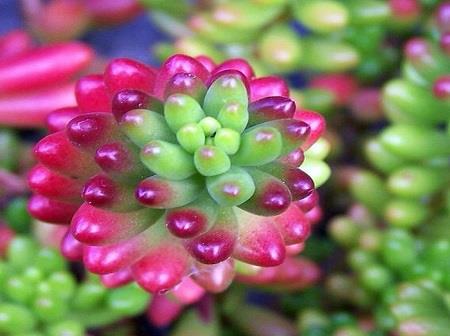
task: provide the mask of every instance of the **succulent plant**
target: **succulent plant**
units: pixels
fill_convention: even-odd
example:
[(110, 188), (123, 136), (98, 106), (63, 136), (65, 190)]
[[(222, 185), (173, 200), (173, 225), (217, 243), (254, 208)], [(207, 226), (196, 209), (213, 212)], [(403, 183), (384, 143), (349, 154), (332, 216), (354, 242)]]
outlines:
[[(29, 173), (29, 185), (35, 193), (28, 204), (33, 217), (44, 221), (71, 225), (62, 245), (63, 252), (70, 258), (83, 258), (86, 267), (92, 272), (101, 274), (128, 273), (143, 287), (152, 292), (160, 292), (173, 287), (190, 274), (196, 282), (213, 291), (224, 289), (234, 274), (233, 259), (263, 267), (280, 265), (286, 257), (286, 245), (301, 244), (308, 237), (310, 221), (301, 209), (301, 202), (314, 192), (314, 184), (311, 178), (299, 168), (303, 158), (303, 152), (317, 140), (324, 128), (323, 119), (312, 112), (297, 111), (284, 82), (276, 77), (256, 78), (247, 62), (240, 59), (229, 60), (215, 67), (210, 59), (175, 55), (170, 58), (157, 70), (128, 59), (114, 59), (102, 74), (83, 77), (76, 86), (77, 107), (58, 110), (48, 117), (49, 128), (55, 132), (42, 139), (35, 147), (35, 154), (40, 163)], [(215, 283), (212, 274), (221, 273), (222, 283)]]
[(46, 335), (53, 336), (64, 335), (83, 336), (87, 328), (98, 327), (142, 312), (146, 307), (149, 296), (134, 283), (117, 289), (107, 289), (100, 282), (98, 277), (90, 275), (81, 282), (77, 282), (76, 277), (68, 271), (68, 266), (59, 252), (51, 248), (38, 246), (32, 239), (22, 236), (17, 236), (10, 241), (6, 251), (6, 255), (0, 262), (0, 291), (3, 299), (0, 305), (0, 313), (2, 317), (0, 324), (0, 333), (7, 336), (12, 335)]
[(328, 232), (332, 238), (346, 253), (346, 262), (344, 267), (328, 276), (325, 283), (331, 301), (340, 305), (345, 302), (371, 314), (377, 327), (385, 333), (393, 333), (404, 336), (433, 335), (443, 335), (448, 332), (448, 295), (450, 288), (448, 259), (450, 255), (449, 217), (450, 178), (449, 171), (450, 139), (447, 127), (450, 119), (448, 97), (443, 88), (450, 65), (445, 49), (440, 42), (446, 31), (439, 22), (443, 11), (450, 6), (448, 1), (438, 5), (430, 16), (430, 24), (434, 33), (430, 36), (410, 38), (405, 45), (401, 76), (386, 82), (381, 90), (380, 102), (389, 123), (363, 145), (364, 154), (374, 170), (353, 167), (343, 169), (344, 173), (340, 175), (349, 187), (352, 203), (356, 201), (359, 205), (351, 207), (347, 214), (335, 217), (329, 224)]
[(74, 79), (89, 67), (92, 63), (94, 56), (93, 50), (85, 44), (80, 42), (68, 42), (43, 46), (35, 46), (30, 35), (22, 30), (14, 30), (0, 37), (0, 126), (35, 128), (43, 126), (46, 117), (52, 110), (76, 103), (73, 92), (74, 86)]
[(75, 0), (59, 0), (43, 1), (39, 0), (32, 3), (26, 0), (20, 1), (25, 20), (30, 29), (36, 36), (45, 41), (62, 41), (76, 38), (81, 36), (92, 27), (120, 24), (130, 20), (137, 16), (142, 10), (136, 0), (119, 0), (114, 2), (99, 0), (95, 1)]
[(323, 335), (340, 336), (370, 336), (381, 335), (377, 329), (372, 326), (366, 324), (361, 317), (357, 317), (346, 311), (340, 311), (326, 312), (320, 309), (314, 308), (308, 308), (299, 312), (297, 321), (298, 327), (303, 336), (319, 336)]
[[(394, 34), (398, 37), (414, 30), (418, 22), (426, 19), (427, 5), (421, 3), (417, 0), (405, 0), (377, 1), (369, 0), (357, 1), (313, 0), (302, 3), (287, 0), (271, 1), (252, 0), (244, 2), (235, 0), (217, 1), (180, 1), (175, 4), (168, 5), (158, 0), (140, 0), (143, 4), (151, 9), (150, 16), (156, 24), (176, 38), (174, 44), (163, 44), (156, 48), (156, 53), (163, 56), (175, 52), (184, 53), (192, 56), (207, 55), (220, 62), (228, 57), (244, 57), (250, 60), (259, 74), (272, 73), (291, 73), (301, 70), (336, 73), (354, 70), (357, 77), (367, 82), (378, 79), (395, 68), (398, 58), (397, 50), (389, 38)], [(324, 95), (318, 92), (314, 94), (307, 88), (307, 100)], [(361, 34), (367, 38), (361, 39)]]
[(448, 299), (445, 299), (443, 292), (431, 285), (426, 283), (404, 283), (399, 285), (393, 297), (392, 303), (390, 305), (390, 310), (392, 314), (398, 322), (397, 331), (400, 336), (415, 336), (430, 335), (443, 336), (447, 334), (450, 329), (450, 307)]

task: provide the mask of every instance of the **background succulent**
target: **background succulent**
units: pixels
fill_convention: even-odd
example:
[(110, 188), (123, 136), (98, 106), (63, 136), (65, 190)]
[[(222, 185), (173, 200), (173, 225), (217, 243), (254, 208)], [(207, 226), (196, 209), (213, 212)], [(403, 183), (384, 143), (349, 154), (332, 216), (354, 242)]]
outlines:
[(128, 316), (132, 316), (143, 311), (148, 302), (148, 295), (136, 285), (132, 284), (116, 289), (109, 290), (102, 285), (97, 276), (89, 275), (82, 282), (78, 282), (76, 278), (69, 270), (67, 263), (57, 250), (46, 247), (40, 247), (32, 239), (22, 236), (17, 236), (9, 242), (5, 255), (0, 262), (0, 284), (2, 300), (0, 304), (0, 313), (2, 317), (0, 324), (0, 332), (4, 335), (67, 335), (81, 336), (85, 334), (86, 329), (112, 323)]

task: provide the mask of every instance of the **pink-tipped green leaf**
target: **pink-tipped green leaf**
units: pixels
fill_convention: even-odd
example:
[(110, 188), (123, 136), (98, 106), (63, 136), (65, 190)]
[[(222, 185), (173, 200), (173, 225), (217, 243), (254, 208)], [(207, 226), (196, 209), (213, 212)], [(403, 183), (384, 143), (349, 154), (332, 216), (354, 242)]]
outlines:
[(168, 230), (174, 235), (180, 238), (192, 238), (212, 227), (217, 217), (217, 213), (218, 209), (217, 205), (210, 197), (207, 193), (202, 193), (196, 200), (189, 204), (184, 206), (168, 210), (165, 216), (165, 222)]
[(259, 166), (273, 161), (281, 155), (283, 148), (283, 140), (279, 131), (272, 127), (254, 127), (242, 133), (241, 140), (241, 144), (239, 150), (232, 158), (233, 164), (244, 166)]
[(100, 276), (101, 283), (107, 288), (114, 288), (121, 287), (133, 281), (132, 273), (130, 267), (128, 267), (113, 273), (105, 274), (104, 274)]
[(213, 176), (218, 175), (224, 173), (230, 169), (231, 163), (229, 158), (227, 154), (220, 148), (215, 146), (209, 145), (199, 147), (194, 154), (194, 161), (195, 167), (199, 173), (205, 176)]
[(231, 70), (235, 70), (241, 72), (246, 78), (250, 79), (254, 76), (254, 72), (252, 68), (248, 62), (244, 59), (240, 58), (234, 58), (225, 61), (215, 67), (214, 72), (213, 70), (212, 75), (214, 75), (223, 71)]
[(77, 107), (65, 107), (53, 111), (47, 115), (46, 122), (46, 127), (51, 133), (60, 131), (65, 130), (66, 126), (72, 119), (84, 113)]
[(96, 173), (99, 169), (92, 157), (87, 153), (82, 151), (71, 143), (66, 136), (64, 131), (61, 131), (48, 135), (37, 143), (34, 148), (34, 155), (40, 162), (48, 168), (66, 176), (77, 178), (90, 176)]
[(119, 124), (121, 129), (133, 143), (140, 147), (142, 147), (152, 140), (162, 140), (171, 142), (175, 142), (175, 136), (167, 125), (166, 121), (162, 115), (153, 111), (144, 109), (135, 109), (129, 111), (122, 116)]
[(112, 99), (112, 111), (117, 121), (121, 120), (123, 115), (129, 111), (136, 109), (147, 109), (162, 114), (163, 110), (163, 103), (159, 100), (154, 97), (149, 95), (144, 92), (138, 90), (130, 89), (123, 89), (115, 94)]
[(86, 244), (95, 246), (99, 245), (114, 244), (133, 237), (143, 231), (156, 222), (156, 220), (162, 216), (162, 211), (150, 209), (142, 209), (125, 213), (119, 213), (101, 209), (91, 206), (85, 202), (77, 211), (73, 217), (71, 223), (71, 231), (74, 237), (81, 242)]
[(192, 157), (192, 156), (178, 145), (163, 141), (155, 140), (146, 144), (141, 151), (141, 160), (151, 171), (160, 176), (167, 179), (176, 181), (185, 179), (193, 175), (196, 171)]
[(173, 76), (179, 73), (188, 73), (194, 75), (204, 82), (208, 79), (209, 75), (209, 71), (204, 67), (202, 63), (191, 57), (184, 55), (173, 55), (164, 62), (161, 67), (155, 82), (159, 84), (155, 88), (155, 95), (158, 97), (163, 98), (166, 87), (170, 81)]
[(220, 123), (222, 127), (229, 128), (241, 133), (244, 131), (247, 126), (249, 118), (249, 114), (247, 110), (247, 105), (236, 102), (231, 101), (224, 105), (218, 114), (217, 119)]
[(213, 81), (209, 87), (205, 96), (203, 107), (206, 114), (213, 117), (217, 117), (221, 109), (227, 104), (231, 102), (237, 103), (247, 107), (248, 103), (248, 99), (247, 88), (240, 78), (241, 77), (231, 73), (229, 74), (225, 73)]
[(233, 259), (229, 257), (229, 259), (219, 263), (209, 265), (197, 262), (193, 265), (195, 270), (192, 277), (195, 281), (209, 292), (216, 293), (222, 292), (229, 287), (233, 280), (235, 275), (235, 271)]
[(142, 91), (146, 93), (151, 93), (154, 87), (156, 74), (154, 70), (142, 63), (126, 58), (117, 58), (110, 62), (104, 72), (104, 80), (111, 96), (124, 89), (134, 89)]
[(75, 89), (75, 95), (79, 109), (83, 112), (111, 112), (111, 98), (103, 78), (103, 75), (99, 74), (93, 74), (91, 75), (87, 75), (79, 79), (76, 84)]
[(197, 101), (193, 98), (187, 95), (183, 94), (173, 94), (166, 99), (164, 106), (164, 116), (167, 124), (174, 133), (178, 131), (182, 127), (187, 124), (199, 122), (205, 115), (201, 107)]
[(84, 150), (94, 152), (98, 147), (121, 138), (122, 136), (113, 115), (110, 113), (88, 113), (74, 118), (67, 124), (66, 133), (70, 141)]
[(144, 176), (149, 174), (148, 169), (141, 163), (139, 156), (139, 151), (137, 147), (125, 142), (118, 141), (116, 142), (108, 143), (98, 148), (95, 154), (95, 161), (101, 168), (104, 172), (115, 179), (123, 181), (134, 181)]
[(244, 169), (237, 167), (231, 167), (231, 169), (225, 173), (220, 175), (208, 177), (206, 180), (206, 186), (209, 194), (216, 202), (222, 206), (237, 206), (248, 200), (255, 193), (255, 184), (249, 173)]
[(298, 148), (308, 139), (310, 131), (309, 125), (302, 121), (297, 120), (293, 119), (282, 119), (280, 120), (274, 120), (265, 122), (254, 127), (272, 127), (278, 130), (282, 137), (283, 142), (282, 155), (285, 155)]
[(285, 156), (280, 156), (277, 160), (277, 162), (292, 168), (296, 168), (300, 166), (304, 160), (305, 156), (303, 151), (301, 148), (297, 148), (287, 154), (283, 155)]
[(74, 238), (72, 234), (70, 229), (68, 229), (65, 234), (60, 244), (60, 249), (63, 256), (67, 259), (71, 261), (81, 261), (83, 256), (83, 244)]
[(300, 169), (288, 167), (279, 163), (274, 162), (263, 166), (259, 167), (259, 169), (276, 177), (283, 181), (289, 189), (291, 193), (293, 201), (296, 201), (306, 197), (314, 190), (314, 183), (310, 176)]
[(181, 282), (187, 271), (189, 266), (190, 260), (183, 247), (175, 243), (166, 242), (151, 249), (145, 256), (132, 266), (133, 275), (137, 283), (146, 290), (152, 293), (160, 293), (169, 290)]
[(141, 181), (137, 186), (135, 194), (138, 201), (142, 204), (148, 207), (153, 208), (165, 209), (174, 208), (186, 205), (196, 199), (199, 195), (203, 188), (203, 183), (199, 176), (193, 176), (183, 180), (168, 180), (158, 176), (151, 176)]
[(254, 215), (248, 212), (236, 209), (235, 211), (239, 221), (239, 237), (233, 255), (236, 259), (252, 265), (267, 267), (276, 266), (282, 263), (285, 257), (286, 252), (283, 240), (278, 230), (273, 223), (273, 219)]
[(205, 233), (192, 239), (186, 243), (186, 247), (194, 258), (204, 264), (214, 264), (222, 262), (230, 257), (233, 252), (234, 247), (238, 238), (238, 225), (236, 216), (231, 208), (221, 208), (218, 212), (216, 220), (212, 228)]
[(295, 102), (287, 97), (277, 96), (269, 96), (271, 97), (266, 97), (251, 103), (248, 108), (249, 118), (249, 126), (251, 126), (264, 122), (272, 120), (293, 118), (296, 107)]
[(187, 95), (191, 97), (197, 101), (203, 101), (206, 91), (206, 87), (204, 83), (201, 79), (190, 73), (176, 73), (167, 83), (164, 95), (166, 99), (170, 96), (174, 94), (182, 94)]
[(116, 272), (134, 263), (146, 255), (150, 249), (161, 243), (161, 239), (164, 235), (164, 227), (161, 219), (142, 232), (129, 239), (120, 242), (107, 245), (98, 246), (86, 245), (83, 250), (83, 263), (90, 272), (98, 274), (107, 274)]
[(289, 98), (289, 89), (285, 81), (279, 77), (271, 76), (267, 77), (262, 77), (251, 80), (250, 85), (250, 93), (251, 91), (250, 100), (252, 103), (263, 98), (277, 96)]
[(116, 181), (102, 173), (90, 178), (86, 183), (82, 191), (82, 197), (85, 202), (95, 207), (118, 212), (126, 212), (135, 210), (141, 207), (134, 197), (134, 190), (133, 186), (123, 182)]
[(73, 215), (79, 207), (79, 203), (68, 203), (51, 199), (41, 195), (37, 194), (31, 197), (28, 204), (28, 210), (32, 216), (39, 220), (50, 223), (59, 224), (65, 224), (69, 223)]
[(280, 180), (271, 175), (254, 168), (248, 168), (247, 171), (251, 176), (256, 187), (254, 194), (249, 200), (239, 205), (239, 208), (258, 215), (261, 216), (274, 216), (283, 213), (290, 205), (292, 197), (288, 187)]
[(288, 209), (280, 215), (277, 216), (273, 219), (278, 228), (283, 238), (286, 245), (298, 244), (305, 241), (308, 237), (310, 233), (310, 224), (308, 220), (305, 216), (303, 212), (292, 202)]
[(82, 188), (82, 184), (78, 180), (70, 178), (66, 176), (60, 175), (42, 165), (38, 164), (28, 173), (28, 185), (32, 191), (55, 200), (68, 201), (73, 201), (78, 202), (80, 199), (80, 195)]
[(306, 141), (302, 144), (301, 149), (305, 151), (309, 148), (322, 136), (326, 129), (326, 122), (323, 116), (318, 113), (311, 111), (301, 109), (296, 111), (294, 117), (296, 119), (304, 122), (310, 126), (310, 131)]
[(146, 315), (148, 320), (154, 325), (158, 327), (165, 327), (171, 324), (180, 314), (183, 311), (184, 305), (180, 303), (170, 299), (164, 294), (155, 294), (152, 299), (150, 304)]

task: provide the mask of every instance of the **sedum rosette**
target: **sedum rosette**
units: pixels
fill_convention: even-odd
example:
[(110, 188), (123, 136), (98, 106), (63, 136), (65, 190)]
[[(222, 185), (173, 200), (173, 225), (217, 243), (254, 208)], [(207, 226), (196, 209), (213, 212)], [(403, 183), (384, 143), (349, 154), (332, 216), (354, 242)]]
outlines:
[(160, 292), (172, 288), (188, 275), (207, 290), (220, 291), (230, 283), (234, 273), (234, 258), (245, 264), (267, 267), (282, 264), (288, 251), (298, 251), (295, 246), (303, 243), (309, 234), (310, 218), (302, 209), (317, 211), (317, 205), (306, 206), (315, 193), (313, 180), (298, 167), (303, 159), (303, 151), (318, 139), (324, 127), (323, 120), (312, 112), (297, 111), (285, 83), (277, 77), (255, 78), (252, 69), (244, 60), (233, 59), (216, 66), (206, 57), (193, 58), (175, 54), (158, 70), (128, 59), (113, 59), (103, 74), (83, 77), (76, 86), (77, 107), (61, 109), (48, 116), (48, 127), (53, 132), (36, 144), (35, 153), (39, 163), (29, 174), (29, 185), (35, 193), (29, 203), (29, 210), (35, 218), (48, 222), (71, 224), (62, 243), (62, 252), (71, 259), (82, 259), (88, 270), (105, 278), (133, 279), (150, 292)]

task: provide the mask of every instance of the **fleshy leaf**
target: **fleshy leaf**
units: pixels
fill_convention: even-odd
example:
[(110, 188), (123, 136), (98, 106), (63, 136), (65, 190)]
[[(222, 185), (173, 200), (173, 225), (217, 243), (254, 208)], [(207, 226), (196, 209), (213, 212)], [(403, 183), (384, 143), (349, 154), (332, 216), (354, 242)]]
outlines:
[(169, 127), (175, 133), (182, 127), (187, 124), (199, 122), (205, 115), (201, 107), (197, 101), (193, 98), (187, 95), (181, 94), (173, 94), (167, 98), (164, 107), (164, 116)]
[(209, 177), (206, 180), (206, 186), (210, 195), (216, 202), (222, 206), (235, 206), (241, 204), (249, 199), (255, 193), (255, 184), (249, 173), (244, 169), (237, 167), (232, 167), (230, 170), (223, 174), (215, 176)]
[(261, 216), (274, 216), (283, 213), (289, 206), (291, 202), (291, 194), (287, 186), (280, 180), (255, 168), (248, 168), (247, 171), (251, 176), (256, 187), (254, 194), (249, 200), (239, 205), (241, 209), (254, 213)]
[(241, 143), (239, 151), (232, 157), (233, 164), (244, 166), (259, 166), (273, 161), (281, 155), (283, 147), (283, 142), (282, 137), (279, 131), (272, 127), (255, 127), (244, 132), (241, 137)]
[(247, 90), (244, 84), (238, 76), (231, 74), (226, 74), (217, 78), (209, 87), (205, 96), (203, 108), (206, 114), (213, 117), (216, 117), (225, 105), (231, 102), (238, 103), (247, 108), (248, 100)]
[(196, 199), (201, 191), (203, 190), (203, 182), (197, 175), (183, 180), (167, 180), (158, 176), (152, 176), (145, 179), (138, 184), (136, 191), (136, 198), (144, 205), (151, 208), (156, 208), (163, 209), (180, 207), (189, 203)]
[(141, 160), (152, 172), (164, 178), (171, 180), (183, 180), (193, 175), (196, 171), (192, 157), (178, 145), (163, 141), (153, 140), (144, 146), (141, 152)]
[(163, 116), (162, 115), (152, 111), (143, 109), (136, 109), (128, 112), (123, 115), (120, 122), (120, 129), (128, 136), (131, 141), (140, 147), (142, 147), (150, 141), (153, 140), (162, 140), (172, 142), (176, 139), (167, 125)]

